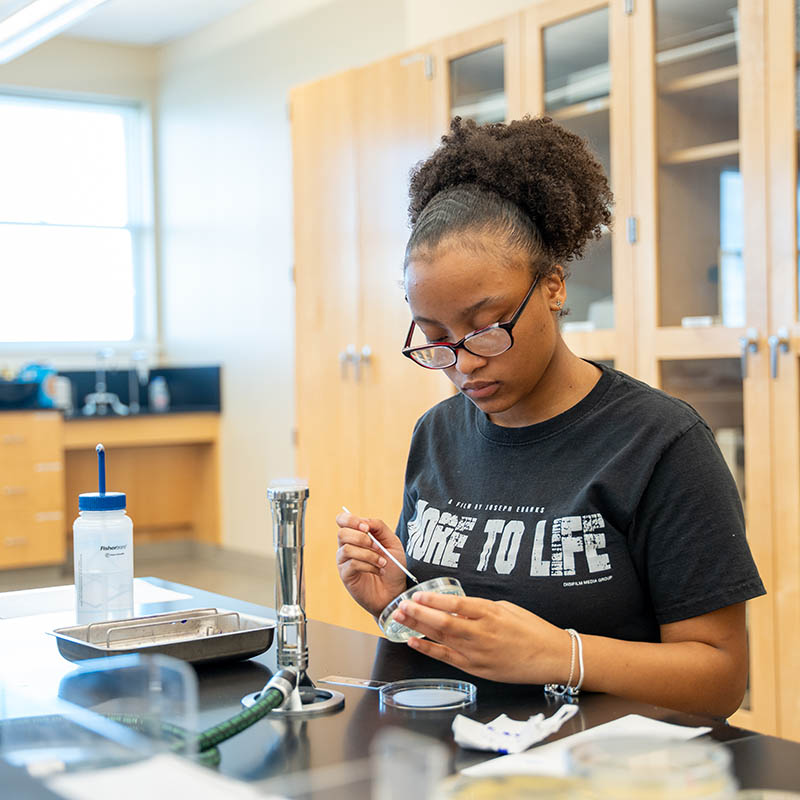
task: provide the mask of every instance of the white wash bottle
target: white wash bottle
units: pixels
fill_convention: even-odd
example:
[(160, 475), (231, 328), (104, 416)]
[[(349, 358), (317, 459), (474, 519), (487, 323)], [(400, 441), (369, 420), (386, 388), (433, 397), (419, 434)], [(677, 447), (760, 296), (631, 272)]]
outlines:
[(126, 514), (126, 494), (119, 492), (105, 492), (105, 453), (102, 443), (96, 447), (98, 458), (98, 492), (79, 494), (79, 515), (73, 526), (74, 567), (76, 602), (76, 622), (81, 624), (133, 617), (133, 522)]

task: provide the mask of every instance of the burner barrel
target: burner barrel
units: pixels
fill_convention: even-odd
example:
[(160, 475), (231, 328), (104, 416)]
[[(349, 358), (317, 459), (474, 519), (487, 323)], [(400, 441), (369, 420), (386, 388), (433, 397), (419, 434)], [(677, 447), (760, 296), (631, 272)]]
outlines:
[(306, 629), (304, 578), (303, 569), (304, 525), (305, 506), (309, 493), (307, 484), (302, 481), (282, 481), (271, 484), (267, 493), (272, 512), (273, 528), (273, 541), (276, 553), (276, 564), (277, 658), (278, 668), (291, 667), (297, 670), (301, 681), (308, 667), (308, 651)]

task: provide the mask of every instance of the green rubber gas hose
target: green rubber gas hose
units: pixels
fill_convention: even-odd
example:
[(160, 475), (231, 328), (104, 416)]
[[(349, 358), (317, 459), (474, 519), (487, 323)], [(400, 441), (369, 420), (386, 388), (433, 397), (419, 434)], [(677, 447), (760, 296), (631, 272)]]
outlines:
[(229, 719), (200, 733), (194, 740), (197, 751), (201, 753), (211, 749), (254, 724), (283, 703), (285, 695), (277, 689), (273, 688), (262, 693), (258, 701), (251, 707), (243, 710)]
[[(159, 723), (160, 731), (171, 740), (170, 749), (175, 753), (188, 755), (206, 766), (217, 766), (221, 759), (217, 745), (253, 725), (282, 704), (297, 684), (297, 673), (289, 668), (278, 672), (263, 689), (254, 705), (243, 710), (229, 719), (196, 735), (176, 725), (163, 721)], [(140, 733), (148, 734), (152, 731), (147, 720), (136, 714), (103, 714), (108, 719), (124, 725)], [(65, 721), (64, 717), (54, 715), (45, 717), (17, 718), (0, 722), (0, 727), (51, 726), (57, 721)]]

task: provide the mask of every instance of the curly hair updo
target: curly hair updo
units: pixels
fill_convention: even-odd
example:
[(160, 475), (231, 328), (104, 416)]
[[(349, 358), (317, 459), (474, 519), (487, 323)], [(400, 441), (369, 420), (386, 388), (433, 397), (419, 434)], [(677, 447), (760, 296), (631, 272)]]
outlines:
[(432, 252), (443, 239), (467, 232), (500, 236), (509, 248), (528, 254), (533, 273), (549, 273), (555, 266), (582, 257), (587, 241), (601, 237), (602, 227), (610, 225), (612, 196), (604, 170), (581, 138), (546, 117), (480, 125), (456, 116), (440, 146), (429, 158), (415, 167), (411, 172), (409, 216), (412, 231), (406, 250), (406, 267), (410, 258)]

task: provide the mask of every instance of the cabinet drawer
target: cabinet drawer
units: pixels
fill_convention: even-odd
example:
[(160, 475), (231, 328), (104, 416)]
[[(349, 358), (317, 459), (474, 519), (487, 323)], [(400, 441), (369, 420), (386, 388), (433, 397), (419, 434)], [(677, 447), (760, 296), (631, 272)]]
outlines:
[(52, 464), (62, 462), (63, 442), (63, 422), (58, 412), (9, 412), (0, 414), (0, 480), (13, 476), (38, 464)]
[(0, 520), (15, 512), (63, 510), (64, 500), (64, 481), (62, 471), (31, 471), (26, 475), (22, 474), (9, 480), (0, 472)]
[(0, 520), (0, 569), (62, 563), (64, 562), (66, 553), (63, 514), (59, 511), (53, 512), (30, 512), (5, 515)]

